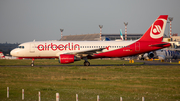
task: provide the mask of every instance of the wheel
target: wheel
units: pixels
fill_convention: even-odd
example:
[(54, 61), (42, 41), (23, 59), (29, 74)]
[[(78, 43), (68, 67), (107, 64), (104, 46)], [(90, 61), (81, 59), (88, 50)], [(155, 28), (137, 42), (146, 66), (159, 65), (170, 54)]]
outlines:
[(34, 65), (34, 63), (31, 63), (31, 67), (35, 66)]
[(90, 66), (90, 63), (87, 61), (85, 61), (84, 64), (84, 66)]

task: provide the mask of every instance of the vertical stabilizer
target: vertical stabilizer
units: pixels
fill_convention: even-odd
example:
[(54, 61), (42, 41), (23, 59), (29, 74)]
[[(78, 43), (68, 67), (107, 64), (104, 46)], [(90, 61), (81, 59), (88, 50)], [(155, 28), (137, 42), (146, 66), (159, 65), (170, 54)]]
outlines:
[(160, 15), (150, 27), (145, 33), (139, 40), (140, 41), (154, 41), (161, 42), (163, 38), (164, 33), (167, 20), (168, 16), (169, 15)]
[(120, 39), (123, 40), (124, 40), (122, 33), (122, 30), (120, 28)]
[(5, 58), (4, 54), (1, 52), (0, 51), (0, 56), (1, 58)]

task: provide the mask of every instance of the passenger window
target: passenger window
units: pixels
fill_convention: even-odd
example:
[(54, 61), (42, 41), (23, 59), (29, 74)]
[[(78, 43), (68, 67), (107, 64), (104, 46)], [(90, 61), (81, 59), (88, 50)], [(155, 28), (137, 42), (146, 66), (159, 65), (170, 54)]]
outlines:
[(18, 46), (18, 48), (23, 49), (24, 49), (24, 46)]

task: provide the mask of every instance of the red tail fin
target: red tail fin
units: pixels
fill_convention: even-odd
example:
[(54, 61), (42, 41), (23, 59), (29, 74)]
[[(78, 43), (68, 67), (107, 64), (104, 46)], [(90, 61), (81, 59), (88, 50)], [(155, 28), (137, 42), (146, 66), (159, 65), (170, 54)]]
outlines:
[(160, 15), (150, 27), (146, 32), (140, 39), (139, 41), (156, 41), (161, 42), (163, 38), (165, 28), (168, 16), (169, 15)]
[(0, 51), (0, 56), (1, 58), (5, 58), (4, 54), (1, 52)]

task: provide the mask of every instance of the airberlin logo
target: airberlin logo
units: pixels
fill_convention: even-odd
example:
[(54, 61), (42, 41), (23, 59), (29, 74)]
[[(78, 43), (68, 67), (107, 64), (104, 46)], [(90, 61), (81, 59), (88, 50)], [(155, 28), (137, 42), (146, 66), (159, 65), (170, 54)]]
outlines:
[(165, 25), (165, 21), (167, 20), (164, 19), (158, 19), (158, 21), (157, 19), (151, 27), (150, 36), (155, 39), (163, 37), (164, 29)]
[(74, 43), (68, 43), (64, 45), (65, 44), (59, 44), (59, 45), (51, 43), (52, 44), (49, 44), (45, 43), (45, 45), (41, 44), (38, 45), (37, 48), (39, 51), (45, 51), (54, 50), (52, 51), (61, 50), (59, 51), (68, 50), (80, 50), (80, 48), (79, 44), (75, 44), (74, 46)]
[(155, 25), (155, 28), (153, 30), (154, 35), (156, 33), (160, 34), (162, 30), (160, 26), (159, 25)]

